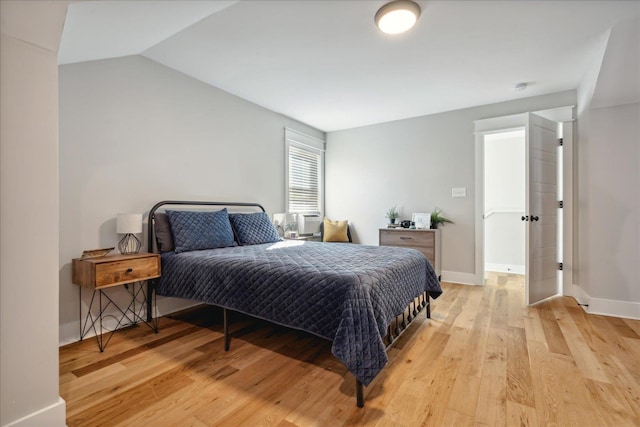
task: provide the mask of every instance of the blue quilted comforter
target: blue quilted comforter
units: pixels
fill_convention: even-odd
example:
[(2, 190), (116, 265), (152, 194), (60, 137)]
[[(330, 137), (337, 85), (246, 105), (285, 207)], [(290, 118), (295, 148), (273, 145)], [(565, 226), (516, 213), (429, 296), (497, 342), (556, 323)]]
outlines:
[(309, 332), (332, 341), (332, 352), (364, 385), (368, 385), (388, 361), (383, 340), (388, 325), (415, 297), (427, 290), (433, 298), (439, 296), (441, 289), (433, 269), (425, 257), (417, 250), (393, 247), (295, 241), (283, 241), (276, 243), (233, 247), (180, 253), (168, 252), (162, 254), (162, 276), (157, 283), (157, 294), (197, 300), (231, 309), (287, 326)]

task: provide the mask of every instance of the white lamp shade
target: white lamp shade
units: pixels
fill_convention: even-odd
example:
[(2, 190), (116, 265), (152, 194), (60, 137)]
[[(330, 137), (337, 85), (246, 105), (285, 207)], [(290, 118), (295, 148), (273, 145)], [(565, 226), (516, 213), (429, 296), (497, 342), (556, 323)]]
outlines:
[(142, 214), (117, 214), (117, 234), (136, 234), (142, 232)]

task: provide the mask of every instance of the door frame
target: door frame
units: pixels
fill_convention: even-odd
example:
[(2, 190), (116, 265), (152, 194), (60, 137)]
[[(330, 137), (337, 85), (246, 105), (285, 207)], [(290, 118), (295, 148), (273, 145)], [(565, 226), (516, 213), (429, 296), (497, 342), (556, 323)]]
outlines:
[[(574, 264), (573, 259), (573, 233), (574, 227), (573, 214), (574, 198), (573, 194), (574, 156), (573, 130), (575, 118), (575, 106), (568, 106), (554, 109), (534, 112), (562, 124), (563, 133), (563, 166), (562, 170), (563, 206), (562, 214), (563, 222), (563, 231), (562, 235), (563, 247), (562, 259), (563, 265), (563, 295), (572, 297)], [(527, 113), (516, 114), (474, 121), (475, 147), (475, 285), (483, 285), (485, 273), (484, 264), (484, 221), (483, 217), (484, 193), (484, 136), (488, 134), (497, 133), (524, 128), (527, 122)]]

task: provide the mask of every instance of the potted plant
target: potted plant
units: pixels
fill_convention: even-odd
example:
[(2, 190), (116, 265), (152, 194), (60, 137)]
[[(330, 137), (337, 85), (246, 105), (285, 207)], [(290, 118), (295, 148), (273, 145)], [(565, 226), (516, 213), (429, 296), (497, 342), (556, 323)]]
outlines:
[(399, 217), (399, 213), (396, 207), (396, 205), (393, 206), (393, 207), (389, 209), (386, 215), (387, 218), (389, 218), (390, 224), (394, 224), (396, 219)]
[(442, 216), (441, 217), (441, 212), (438, 208), (434, 208), (434, 209), (431, 213), (431, 229), (437, 229), (439, 224), (452, 223), (454, 222)]

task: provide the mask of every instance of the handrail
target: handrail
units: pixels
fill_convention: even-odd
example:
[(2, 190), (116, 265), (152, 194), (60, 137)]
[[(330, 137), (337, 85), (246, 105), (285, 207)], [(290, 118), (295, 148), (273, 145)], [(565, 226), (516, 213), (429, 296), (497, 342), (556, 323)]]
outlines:
[(511, 213), (522, 214), (524, 213), (524, 209), (514, 208), (488, 208), (483, 214), (483, 218), (485, 219), (497, 213)]

